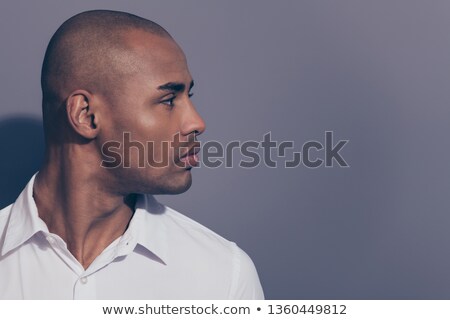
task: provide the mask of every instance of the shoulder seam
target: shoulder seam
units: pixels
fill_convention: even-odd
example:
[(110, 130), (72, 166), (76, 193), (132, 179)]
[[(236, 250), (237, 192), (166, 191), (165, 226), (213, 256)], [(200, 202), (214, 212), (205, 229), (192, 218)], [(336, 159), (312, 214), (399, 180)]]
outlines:
[(232, 242), (232, 256), (233, 254), (232, 268), (231, 272), (232, 272), (231, 278), (232, 278), (229, 295), (228, 299), (235, 299), (234, 295), (237, 289), (238, 284), (238, 280), (240, 276), (241, 270), (241, 252), (236, 244), (237, 243)]

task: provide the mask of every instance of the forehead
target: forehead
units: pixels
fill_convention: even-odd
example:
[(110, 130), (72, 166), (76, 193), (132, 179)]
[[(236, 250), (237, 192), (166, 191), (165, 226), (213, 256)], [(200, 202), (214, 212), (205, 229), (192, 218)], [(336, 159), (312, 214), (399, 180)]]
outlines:
[(125, 40), (134, 66), (137, 74), (146, 78), (150, 81), (161, 82), (177, 81), (178, 82), (190, 82), (191, 77), (188, 68), (186, 58), (183, 52), (176, 42), (172, 38), (164, 37), (139, 30), (134, 30), (129, 32), (125, 36)]

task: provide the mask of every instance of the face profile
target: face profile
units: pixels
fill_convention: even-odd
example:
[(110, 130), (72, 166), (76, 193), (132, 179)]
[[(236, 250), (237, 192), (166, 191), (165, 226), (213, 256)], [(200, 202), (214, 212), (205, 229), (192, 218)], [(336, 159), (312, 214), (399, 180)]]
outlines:
[[(192, 94), (193, 81), (188, 69), (186, 60), (181, 50), (172, 39), (164, 38), (147, 34), (143, 32), (132, 32), (127, 39), (128, 44), (132, 49), (133, 57), (129, 57), (139, 68), (124, 78), (118, 94), (110, 104), (105, 98), (103, 121), (105, 125), (99, 139), (100, 145), (109, 141), (123, 141), (123, 132), (129, 133), (131, 140), (147, 146), (150, 140), (152, 148), (143, 154), (151, 154), (153, 162), (166, 164), (163, 158), (168, 158), (167, 165), (159, 167), (152, 165), (137, 169), (139, 157), (142, 150), (130, 148), (129, 153), (124, 155), (124, 147), (121, 148), (123, 160), (129, 160), (129, 168), (122, 169), (120, 166), (110, 172), (120, 178), (122, 188), (128, 183), (130, 189), (122, 192), (159, 193), (179, 193), (185, 191), (191, 184), (191, 166), (184, 167), (176, 164), (181, 161), (182, 151), (179, 144), (184, 143), (186, 152), (196, 144), (197, 135), (201, 134), (205, 128), (205, 124), (197, 112), (190, 98)], [(176, 134), (179, 138), (178, 144), (174, 145)], [(108, 108), (113, 109), (115, 112), (108, 112)]]
[(51, 38), (44, 57), (41, 76), (43, 121), (46, 146), (44, 165), (31, 179), (15, 203), (0, 211), (0, 234), (6, 235), (0, 241), (0, 266), (2, 271), (0, 298), (9, 299), (263, 299), (264, 295), (253, 262), (238, 246), (173, 209), (159, 203), (153, 196), (160, 194), (178, 194), (187, 190), (192, 184), (191, 169), (198, 166), (199, 137), (205, 130), (205, 123), (191, 100), (194, 84), (184, 53), (167, 31), (154, 22), (125, 12), (96, 10), (77, 14), (63, 23)]
[[(58, 105), (66, 103), (74, 112), (65, 127), (59, 126), (58, 130), (67, 130), (69, 135), (75, 134), (84, 139), (87, 144), (92, 144), (97, 156), (101, 158), (101, 146), (112, 141), (123, 142), (123, 134), (127, 132), (132, 140), (147, 146), (147, 142), (152, 141), (152, 150), (145, 150), (144, 154), (151, 152), (152, 159), (159, 164), (165, 156), (169, 165), (162, 167), (149, 166), (137, 169), (139, 157), (142, 157), (142, 150), (136, 149), (124, 150), (122, 145), (115, 151), (121, 153), (121, 159), (128, 161), (128, 166), (118, 165), (115, 169), (97, 173), (110, 181), (109, 186), (117, 183), (118, 192), (129, 193), (179, 193), (185, 191), (191, 184), (191, 170), (181, 170), (180, 166), (174, 165), (175, 157), (181, 157), (179, 145), (171, 145), (169, 150), (163, 148), (163, 142), (173, 141), (175, 134), (179, 135), (179, 142), (185, 144), (185, 148), (189, 150), (196, 142), (196, 137), (205, 130), (205, 125), (190, 99), (194, 82), (189, 72), (186, 59), (181, 49), (162, 27), (144, 21), (145, 28), (129, 26), (122, 28), (112, 40), (108, 39), (111, 28), (104, 27), (105, 19), (100, 19), (100, 27), (96, 25), (98, 20), (89, 19), (95, 13), (89, 13), (82, 16), (83, 23), (77, 21), (77, 17), (63, 29), (64, 40), (57, 41), (62, 35), (54, 37), (56, 43), (49, 46), (44, 65), (42, 79), (45, 105), (44, 114), (51, 118), (58, 117), (50, 113), (57, 113)], [(83, 34), (88, 31), (91, 35), (94, 28), (97, 41), (85, 42)], [(63, 62), (70, 60), (69, 67)], [(47, 121), (49, 128), (54, 122)], [(48, 137), (49, 141), (53, 142), (53, 137)], [(124, 151), (129, 151), (125, 158)]]

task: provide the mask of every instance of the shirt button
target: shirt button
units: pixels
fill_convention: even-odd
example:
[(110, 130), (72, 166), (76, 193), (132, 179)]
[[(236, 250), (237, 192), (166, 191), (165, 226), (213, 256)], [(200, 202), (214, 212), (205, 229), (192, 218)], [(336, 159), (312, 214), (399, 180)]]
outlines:
[(81, 276), (80, 281), (82, 284), (86, 284), (88, 281), (87, 277), (82, 277)]

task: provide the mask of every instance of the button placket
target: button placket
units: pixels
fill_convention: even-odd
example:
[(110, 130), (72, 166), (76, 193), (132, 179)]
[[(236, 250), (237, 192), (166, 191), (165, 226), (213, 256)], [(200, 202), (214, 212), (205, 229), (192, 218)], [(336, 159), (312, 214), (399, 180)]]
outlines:
[(87, 284), (88, 283), (88, 279), (87, 276), (84, 276), (79, 279), (81, 284)]
[(74, 294), (73, 298), (77, 300), (80, 299), (97, 299), (96, 284), (96, 278), (94, 274), (85, 273), (81, 273), (78, 278), (75, 282), (74, 287)]

